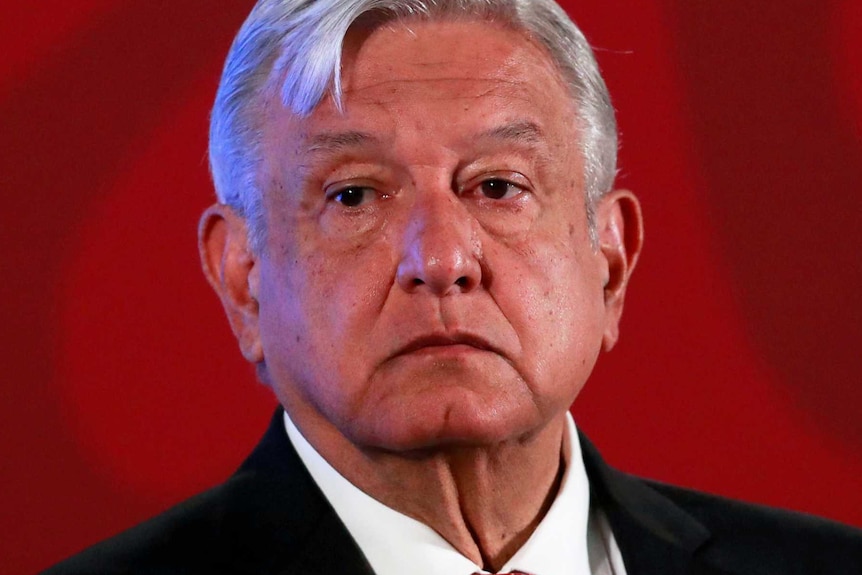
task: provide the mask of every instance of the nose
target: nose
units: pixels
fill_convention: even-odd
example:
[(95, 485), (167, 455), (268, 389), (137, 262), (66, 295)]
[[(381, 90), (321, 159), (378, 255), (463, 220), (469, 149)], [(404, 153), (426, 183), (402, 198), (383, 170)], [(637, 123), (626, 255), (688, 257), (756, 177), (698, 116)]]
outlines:
[(481, 248), (473, 232), (472, 218), (468, 210), (452, 192), (440, 190), (440, 193), (429, 193), (426, 197), (418, 198), (411, 210), (403, 241), (403, 252), (397, 270), (397, 282), (402, 289), (409, 293), (427, 291), (439, 297), (472, 291), (482, 282), (482, 272), (479, 259)]

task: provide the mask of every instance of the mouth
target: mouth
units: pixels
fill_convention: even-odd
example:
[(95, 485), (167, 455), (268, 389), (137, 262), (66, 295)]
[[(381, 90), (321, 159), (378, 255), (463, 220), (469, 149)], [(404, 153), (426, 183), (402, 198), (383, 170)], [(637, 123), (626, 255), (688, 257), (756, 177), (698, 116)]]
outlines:
[(397, 351), (394, 357), (418, 353), (443, 353), (453, 351), (483, 351), (496, 353), (502, 355), (498, 349), (485, 339), (471, 334), (455, 334), (451, 335), (432, 335), (415, 338)]

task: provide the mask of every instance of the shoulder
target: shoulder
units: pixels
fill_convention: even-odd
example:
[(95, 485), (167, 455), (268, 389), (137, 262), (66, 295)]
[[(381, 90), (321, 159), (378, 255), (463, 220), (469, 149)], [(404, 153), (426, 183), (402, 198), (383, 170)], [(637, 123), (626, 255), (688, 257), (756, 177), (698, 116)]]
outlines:
[[(45, 572), (45, 575), (68, 575), (80, 573), (137, 573), (182, 574), (226, 572), (228, 565), (260, 546), (278, 545), (287, 553), (292, 545), (301, 544), (305, 523), (302, 519), (319, 515), (322, 511), (317, 498), (296, 496), (303, 491), (292, 489), (290, 478), (254, 472), (243, 472), (236, 475), (223, 484), (192, 498), (129, 530), (89, 548)], [(277, 534), (283, 539), (275, 544), (271, 540)]]
[(45, 575), (96, 573), (125, 573), (137, 570), (169, 573), (198, 572), (194, 567), (206, 568), (211, 562), (219, 560), (211, 554), (212, 550), (218, 551), (220, 537), (221, 519), (228, 501), (232, 498), (233, 485), (229, 482), (190, 499), (135, 527), (91, 547), (46, 571)]
[(641, 478), (622, 472), (606, 464), (594, 446), (581, 434), (583, 459), (590, 482), (591, 496), (608, 521), (625, 563), (632, 573), (683, 573), (703, 575), (821, 575), (862, 573), (862, 530), (817, 517), (743, 502)]
[(646, 485), (671, 501), (706, 528), (711, 535), (695, 555), (702, 561), (729, 573), (862, 573), (862, 530), (843, 524), (810, 515), (748, 503), (652, 481), (644, 480)]
[[(350, 550), (350, 543), (344, 541), (343, 530), (338, 529), (337, 516), (307, 472), (287, 439), (280, 409), (273, 417), (269, 429), (257, 447), (237, 472), (225, 482), (170, 509), (146, 522), (90, 548), (46, 571), (45, 575), (157, 573), (161, 575), (248, 572), (262, 573), (271, 571), (271, 563), (290, 564), (292, 558), (305, 556), (312, 550), (336, 548)], [(329, 528), (322, 536), (320, 525)]]

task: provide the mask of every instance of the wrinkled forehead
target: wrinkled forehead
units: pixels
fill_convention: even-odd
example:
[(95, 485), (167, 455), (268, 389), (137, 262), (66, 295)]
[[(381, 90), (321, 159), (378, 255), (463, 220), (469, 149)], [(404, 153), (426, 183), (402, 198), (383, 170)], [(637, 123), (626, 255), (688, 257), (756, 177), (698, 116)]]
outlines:
[[(552, 51), (519, 20), (514, 8), (508, 3), (484, 3), (439, 2), (430, 4), (431, 11), (396, 10), (391, 8), (368, 10), (352, 21), (343, 33), (325, 37), (320, 34), (306, 41), (299, 37), (301, 30), (294, 30), (284, 45), (277, 47), (264, 95), (278, 94), (282, 103), (299, 115), (309, 114), (326, 96), (331, 96), (339, 107), (344, 90), (345, 73), (350, 70), (357, 55), (363, 51), (370, 40), (381, 36), (381, 32), (397, 30), (406, 31), (420, 39), (423, 30), (439, 25), (454, 24), (469, 25), (473, 30), (492, 29), (507, 31), (507, 40), (513, 48), (529, 48), (543, 55), (543, 66), (559, 78), (574, 104), (578, 104), (579, 95), (571, 87), (575, 85), (567, 75), (567, 66), (557, 60)], [(465, 76), (478, 73), (477, 66), (493, 48), (478, 42), (473, 43), (473, 58), (465, 62), (462, 69)], [(448, 44), (432, 45), (425, 57), (447, 52)], [(402, 61), (408, 56), (403, 53), (391, 53), (388, 58)], [(416, 62), (416, 66), (425, 66), (433, 63), (422, 60)]]
[[(567, 88), (559, 71), (545, 49), (536, 43), (524, 31), (495, 23), (473, 20), (431, 21), (414, 19), (395, 21), (372, 28), (358, 29), (349, 34), (342, 53), (341, 90), (343, 95), (352, 95), (380, 87), (380, 92), (410, 89), (412, 82), (416, 97), (421, 97), (421, 91), (456, 84), (476, 89), (521, 91), (526, 95), (530, 87), (525, 82), (535, 85), (542, 83), (555, 88), (554, 92), (566, 96)], [(481, 91), (473, 96), (480, 97)]]
[[(268, 107), (267, 125), (280, 118), (282, 128), (297, 130), (319, 119), (334, 125), (342, 120), (353, 125), (366, 124), (363, 131), (376, 131), (360, 118), (363, 114), (373, 117), (368, 122), (380, 122), (380, 109), (388, 109), (390, 118), (401, 127), (409, 123), (438, 126), (441, 132), (452, 126), (429, 111), (459, 124), (474, 123), (484, 132), (506, 124), (534, 125), (547, 132), (563, 132), (566, 139), (577, 140), (577, 109), (568, 92), (568, 87), (547, 51), (522, 30), (507, 25), (470, 18), (442, 19), (410, 18), (366, 23), (350, 32), (344, 46), (341, 68), (340, 101), (330, 93), (307, 114), (297, 114), (273, 101)], [(285, 116), (292, 116), (295, 121), (284, 123)]]
[[(365, 14), (352, 24), (344, 37), (338, 74), (329, 80), (330, 85), (321, 99), (304, 112), (284, 101), (283, 85), (291, 80), (287, 76), (288, 70), (274, 71), (268, 88), (263, 95), (265, 125), (275, 113), (291, 112), (299, 119), (321, 114), (324, 109), (329, 114), (344, 115), (349, 101), (359, 99), (372, 100), (382, 103), (395, 99), (414, 104), (410, 113), (422, 115), (421, 102), (439, 97), (449, 97), (455, 88), (463, 100), (490, 95), (501, 95), (501, 101), (523, 99), (537, 106), (565, 106), (573, 118), (578, 119), (578, 105), (559, 67), (547, 48), (523, 28), (507, 19), (461, 13), (397, 16), (377, 12)], [(578, 126), (571, 126), (571, 139), (578, 139)]]
[(295, 114), (283, 106), (270, 106), (264, 128), (262, 176), (286, 185), (288, 189), (303, 189), (317, 182), (325, 171), (358, 163), (400, 173), (435, 173), (452, 179), (464, 166), (486, 162), (501, 166), (541, 164), (565, 180), (581, 180), (583, 167), (578, 148), (577, 114), (557, 70), (546, 54), (518, 31), (476, 22), (417, 22), (409, 26), (381, 26), (353, 41), (343, 65), (343, 103), (339, 109), (328, 96), (306, 116)]

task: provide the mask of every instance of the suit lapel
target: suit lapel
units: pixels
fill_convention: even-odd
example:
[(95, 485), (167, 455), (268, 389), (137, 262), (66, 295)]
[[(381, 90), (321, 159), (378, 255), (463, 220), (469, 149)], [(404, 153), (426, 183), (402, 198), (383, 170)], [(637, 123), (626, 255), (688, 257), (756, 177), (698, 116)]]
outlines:
[(710, 537), (709, 531), (699, 522), (666, 497), (656, 491), (640, 480), (609, 467), (602, 459), (593, 445), (581, 434), (581, 443), (584, 461), (589, 479), (592, 498), (607, 517), (623, 558), (628, 575), (675, 575), (704, 573), (693, 559), (695, 553)]
[(222, 541), (232, 547), (230, 572), (255, 574), (350, 575), (374, 575), (364, 556), (331, 506), (310, 476), (287, 437), (283, 423), (283, 411), (278, 408), (267, 432), (257, 447), (231, 479), (233, 498), (226, 506)]
[[(310, 476), (287, 438), (283, 423), (283, 413), (280, 407), (274, 415), (268, 431), (255, 450), (230, 480), (232, 495), (224, 505), (221, 539), (228, 548), (231, 564), (226, 566), (230, 572), (254, 574), (353, 575), (374, 575), (364, 556), (337, 515)], [(710, 537), (709, 530), (667, 498), (642, 481), (609, 467), (588, 440), (581, 434), (582, 453), (590, 484), (591, 496), (608, 519), (625, 563), (627, 575), (695, 575), (715, 572), (702, 570), (693, 559), (695, 553)]]

